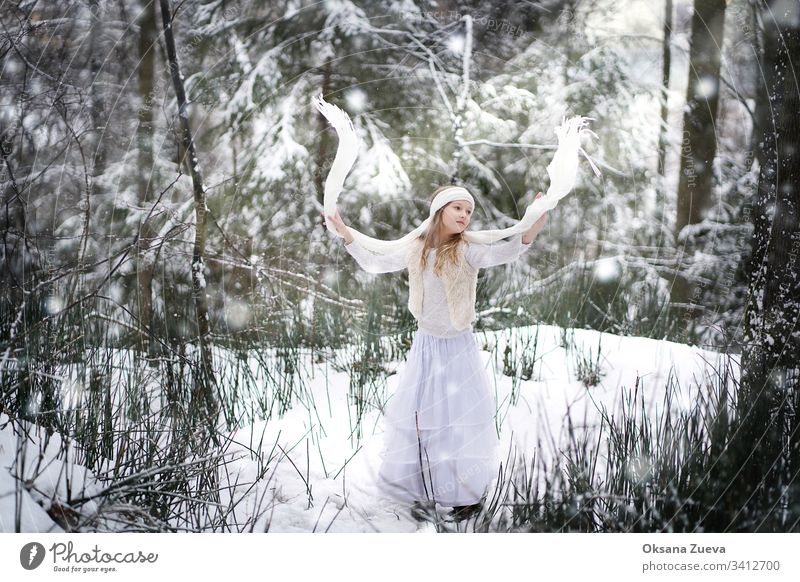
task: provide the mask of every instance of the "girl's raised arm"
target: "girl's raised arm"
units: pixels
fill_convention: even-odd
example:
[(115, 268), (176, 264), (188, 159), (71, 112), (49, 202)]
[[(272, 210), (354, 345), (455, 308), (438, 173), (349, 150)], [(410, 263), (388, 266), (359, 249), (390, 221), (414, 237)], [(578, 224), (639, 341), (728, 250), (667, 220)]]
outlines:
[(347, 252), (352, 255), (363, 269), (368, 272), (375, 273), (385, 273), (403, 270), (406, 266), (406, 257), (408, 250), (404, 248), (389, 254), (383, 255), (374, 253), (366, 249), (355, 240), (341, 217), (338, 208), (333, 216), (327, 216), (326, 219), (331, 221), (337, 231), (341, 235)]
[(373, 253), (360, 245), (357, 241), (353, 240), (349, 244), (345, 243), (345, 248), (350, 255), (354, 257), (359, 264), (365, 271), (373, 273), (384, 273), (400, 271), (406, 268), (406, 259), (407, 249), (401, 249), (392, 253), (384, 255)]
[(509, 240), (492, 244), (469, 243), (465, 250), (465, 258), (470, 265), (475, 268), (483, 268), (501, 265), (514, 261), (532, 246), (532, 242), (526, 244), (522, 243), (522, 236), (520, 233)]

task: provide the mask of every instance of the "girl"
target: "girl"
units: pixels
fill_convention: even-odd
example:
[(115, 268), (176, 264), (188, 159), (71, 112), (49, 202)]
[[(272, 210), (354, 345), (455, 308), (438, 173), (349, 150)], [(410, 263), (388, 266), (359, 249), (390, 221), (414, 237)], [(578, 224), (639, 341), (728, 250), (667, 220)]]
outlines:
[(398, 386), (385, 411), (385, 438), (378, 483), (392, 498), (412, 503), (412, 516), (421, 521), (426, 508), (432, 508), (436, 503), (453, 508), (452, 517), (459, 521), (480, 510), (488, 486), (496, 473), (498, 439), (494, 426), (494, 405), (489, 377), (483, 367), (471, 325), (475, 318), (474, 304), (478, 269), (509, 263), (526, 251), (544, 226), (546, 212), (529, 230), (506, 241), (489, 245), (468, 242), (462, 235), (469, 228), (475, 201), (467, 190), (457, 185), (437, 188), (431, 197), (431, 209), (439, 206), (427, 231), (406, 249), (383, 255), (372, 253), (356, 242), (338, 213), (327, 217), (342, 236), (346, 249), (365, 270), (377, 274), (409, 269), (409, 307), (419, 324), (408, 355), (406, 368), (398, 379)]

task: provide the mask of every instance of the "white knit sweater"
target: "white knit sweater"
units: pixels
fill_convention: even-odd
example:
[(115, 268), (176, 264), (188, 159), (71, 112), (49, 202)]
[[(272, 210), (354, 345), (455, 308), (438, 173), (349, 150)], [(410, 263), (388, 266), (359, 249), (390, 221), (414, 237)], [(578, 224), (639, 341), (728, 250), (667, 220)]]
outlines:
[[(453, 337), (472, 329), (470, 324), (467, 328), (457, 329), (453, 325), (449, 312), (445, 287), (440, 277), (433, 272), (436, 256), (436, 249), (431, 249), (423, 276), (423, 297), (421, 314), (418, 320), (418, 329), (439, 337)], [(516, 235), (509, 240), (490, 244), (468, 243), (464, 248), (464, 257), (470, 267), (477, 269), (501, 265), (514, 261), (533, 245), (531, 243), (525, 244), (521, 243), (522, 235)], [(373, 273), (384, 273), (400, 271), (407, 268), (407, 249), (384, 255), (372, 253), (354, 240), (349, 244), (345, 244), (345, 248), (365, 271)]]

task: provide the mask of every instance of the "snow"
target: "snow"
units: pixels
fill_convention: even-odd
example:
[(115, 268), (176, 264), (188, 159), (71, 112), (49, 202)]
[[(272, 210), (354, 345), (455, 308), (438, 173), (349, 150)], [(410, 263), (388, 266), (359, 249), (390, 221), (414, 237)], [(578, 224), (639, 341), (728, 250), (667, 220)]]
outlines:
[(203, 261), (201, 257), (198, 262), (192, 262), (192, 271), (196, 276), (198, 283), (198, 289), (206, 289), (207, 285), (205, 277)]
[(243, 328), (251, 322), (252, 316), (250, 305), (246, 302), (233, 299), (227, 299), (224, 316), (226, 323), (231, 330), (239, 330)]
[[(306, 114), (296, 106), (300, 101), (299, 92), (302, 85), (297, 85), (289, 94), (273, 106), (265, 107), (263, 112), (253, 120), (253, 132), (263, 137), (258, 148), (264, 155), (256, 156), (255, 162), (258, 175), (269, 182), (276, 182), (287, 179), (287, 168), (301, 166), (307, 163), (310, 153), (306, 146), (301, 144), (302, 140), (297, 137), (296, 118)], [(244, 96), (241, 88), (237, 93), (243, 99), (251, 99), (252, 95), (248, 94)], [(256, 107), (249, 103), (248, 109)], [(255, 76), (250, 76), (254, 83)]]
[[(45, 430), (26, 423), (28, 438), (11, 423), (7, 415), (0, 413), (0, 532), (14, 532), (16, 528), (16, 516), (19, 511), (19, 531), (64, 532), (62, 528), (51, 519), (47, 512), (55, 499), (64, 500), (69, 496), (91, 495), (99, 490), (87, 469), (73, 461), (74, 450), (56, 434), (49, 438)], [(96, 504), (90, 501), (84, 509), (88, 511), (96, 510)]]
[(449, 50), (453, 53), (459, 55), (463, 54), (466, 46), (466, 41), (464, 35), (460, 33), (456, 33), (451, 35), (448, 39), (446, 44)]
[(363, 142), (355, 165), (347, 178), (346, 188), (366, 193), (371, 203), (380, 202), (393, 198), (408, 198), (408, 192), (412, 190), (411, 181), (403, 166), (402, 161), (395, 151), (391, 142), (376, 122), (369, 118), (364, 119), (369, 138), (367, 147)]
[(594, 275), (599, 282), (606, 283), (616, 280), (620, 277), (621, 269), (618, 259), (613, 257), (609, 257), (596, 260), (594, 268)]
[(346, 93), (345, 98), (348, 108), (352, 114), (357, 114), (367, 109), (368, 97), (366, 92), (359, 87), (350, 88)]
[(364, 11), (353, 3), (347, 0), (324, 0), (324, 10), (327, 14), (324, 29), (332, 31), (335, 27), (343, 36), (355, 36), (369, 27), (369, 20)]
[(64, 305), (62, 298), (56, 295), (49, 295), (45, 301), (45, 309), (49, 315), (55, 314), (59, 313), (62, 309)]
[(618, 9), (610, 11), (600, 9), (589, 12), (587, 30), (591, 30), (601, 38), (629, 34), (634, 31), (641, 35), (647, 35), (658, 37), (662, 34), (663, 24), (663, 10), (660, 3), (658, 9), (654, 9), (654, 3), (650, 0), (626, 0), (624, 9)]
[(695, 97), (702, 99), (709, 99), (715, 96), (717, 92), (717, 84), (713, 77), (707, 76), (703, 76), (698, 82), (695, 91)]
[[(233, 460), (220, 474), (223, 484), (232, 484), (230, 494), (244, 497), (236, 519), (259, 514), (254, 531), (287, 532), (414, 532), (417, 526), (403, 505), (379, 496), (374, 484), (383, 440), (380, 412), (370, 407), (362, 413), (361, 438), (354, 428), (355, 407), (349, 394), (350, 377), (346, 371), (336, 371), (328, 361), (311, 361), (310, 357), (303, 361), (293, 385), (300, 400), (280, 418), (253, 422), (232, 433), (227, 452)], [(636, 390), (651, 423), (663, 414), (665, 390), (675, 390), (673, 406), (687, 411), (707, 389), (705, 379), (714, 377), (713, 367), (722, 368), (723, 356), (691, 346), (645, 338), (617, 336), (590, 330), (567, 330), (575, 345), (566, 350), (561, 344), (564, 329), (545, 325), (538, 327), (538, 352), (532, 380), (518, 382), (512, 394), (512, 379), (502, 374), (504, 348), (534, 335), (537, 329), (530, 327), (475, 334), (479, 347), (489, 347), (480, 353), (496, 393), (497, 411), (502, 459), (510, 452), (529, 463), (534, 457), (550, 463), (555, 454), (548, 444), (540, 448), (539, 442), (564, 447), (568, 440), (567, 421), (590, 436), (597, 434), (602, 409), (616, 416), (624, 399)], [(26, 442), (15, 434), (15, 423), (0, 414), (0, 531), (14, 531), (16, 508), (21, 510), (20, 530), (28, 532), (62, 531), (46, 513), (54, 499), (66, 504), (68, 482), (72, 496), (99, 491), (97, 478), (74, 460), (74, 447), (65, 446), (58, 434), (46, 440), (43, 430), (31, 430), (32, 438)], [(599, 341), (601, 345), (601, 383), (587, 388), (576, 375), (576, 356), (596, 354)], [(265, 354), (250, 358), (250, 371), (269, 399), (276, 388), (259, 365)], [(392, 394), (406, 365), (402, 360), (387, 365), (398, 372), (386, 377), (385, 399)], [(28, 486), (21, 489), (19, 502), (15, 502), (16, 473), (22, 474)], [(216, 349), (215, 362), (222, 366), (236, 357)], [(24, 444), (27, 449), (24, 458), (15, 451)], [(738, 363), (732, 360), (734, 377), (738, 376)], [(92, 511), (91, 504), (80, 511)]]

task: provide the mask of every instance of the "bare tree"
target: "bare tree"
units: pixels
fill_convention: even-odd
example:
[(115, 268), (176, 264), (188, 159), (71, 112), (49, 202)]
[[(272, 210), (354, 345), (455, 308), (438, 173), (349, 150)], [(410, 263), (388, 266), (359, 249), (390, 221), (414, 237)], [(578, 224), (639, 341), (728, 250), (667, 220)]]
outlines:
[[(137, 135), (138, 161), (137, 188), (140, 207), (144, 207), (150, 202), (151, 186), (151, 175), (153, 167), (153, 101), (155, 97), (156, 51), (156, 4), (148, 0), (143, 7), (138, 22), (139, 33), (138, 44), (139, 65), (137, 69), (139, 94), (141, 99), (138, 115)], [(155, 234), (149, 220), (144, 220), (141, 224), (137, 244), (136, 267), (136, 299), (141, 329), (152, 331), (153, 302), (152, 297), (152, 283), (155, 270), (155, 254), (152, 248)], [(156, 342), (147, 340), (146, 336), (140, 336), (140, 349), (146, 347), (152, 356)]]
[(739, 412), (742, 418), (741, 443), (743, 458), (738, 489), (744, 497), (743, 507), (755, 503), (770, 509), (768, 516), (760, 519), (759, 529), (785, 531), (782, 515), (790, 498), (796, 497), (800, 438), (798, 415), (800, 379), (800, 269), (800, 136), (800, 89), (795, 71), (800, 53), (800, 4), (769, 0), (762, 10), (764, 29), (763, 55), (760, 63), (765, 78), (756, 106), (760, 137), (756, 155), (760, 165), (758, 188), (752, 215), (754, 227), (749, 274), (749, 301), (745, 314), (741, 385), (738, 397)]
[(678, 209), (676, 227), (676, 238), (684, 226), (702, 221), (702, 211), (709, 205), (712, 186), (712, 166), (716, 153), (715, 123), (718, 109), (721, 51), (724, 32), (725, 0), (698, 0), (695, 4), (692, 21), (689, 73), (684, 120), (681, 162), (678, 192)]
[[(677, 198), (677, 216), (675, 228), (675, 240), (680, 244), (684, 227), (701, 222), (704, 210), (710, 205), (712, 189), (713, 167), (717, 144), (715, 130), (719, 96), (721, 49), (723, 41), (726, 0), (696, 0), (693, 11), (688, 82), (681, 144), (680, 169)], [(673, 287), (672, 299), (675, 304), (685, 303), (691, 291), (691, 282), (679, 275)], [(690, 308), (688, 312), (694, 315), (694, 311)]]
[(188, 164), (193, 186), (195, 218), (195, 232), (191, 268), (193, 295), (195, 306), (201, 360), (200, 373), (193, 390), (192, 405), (195, 413), (207, 414), (213, 422), (218, 410), (214, 392), (216, 381), (214, 375), (205, 273), (205, 252), (207, 233), (206, 217), (208, 210), (206, 203), (206, 190), (189, 121), (188, 103), (184, 85), (184, 80), (178, 60), (173, 27), (173, 18), (169, 0), (160, 0), (162, 21), (169, 68), (176, 96), (184, 156), (181, 162)]
[(671, 40), (673, 4), (672, 0), (666, 0), (665, 5), (665, 15), (663, 32), (662, 55), (662, 85), (661, 108), (660, 114), (661, 118), (661, 127), (659, 132), (658, 161), (658, 171), (661, 176), (666, 175), (664, 170), (666, 153), (666, 133), (668, 125), (668, 94), (670, 82), (671, 54), (670, 44)]

